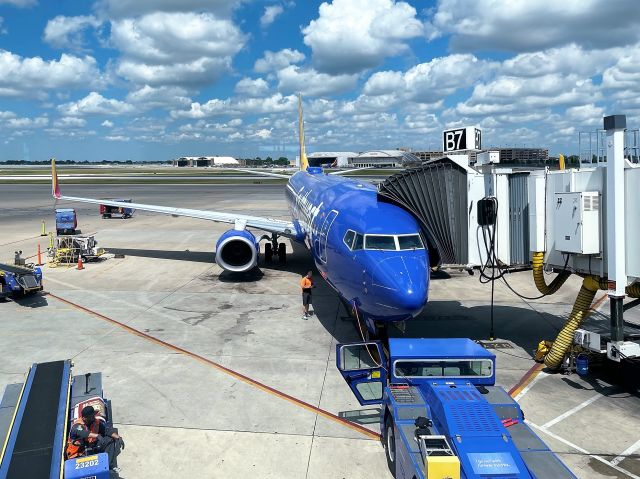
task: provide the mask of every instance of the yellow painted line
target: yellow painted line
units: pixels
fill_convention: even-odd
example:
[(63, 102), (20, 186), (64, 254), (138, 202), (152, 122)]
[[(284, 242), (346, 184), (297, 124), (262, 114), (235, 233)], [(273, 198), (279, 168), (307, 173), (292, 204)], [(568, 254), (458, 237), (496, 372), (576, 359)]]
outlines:
[(216, 362), (199, 355), (193, 352), (164, 341), (118, 321), (51, 293), (47, 292), (45, 294), (59, 301), (75, 308), (119, 327), (132, 334), (147, 340), (163, 347), (187, 356), (243, 382), (249, 385), (293, 404), (360, 433), (372, 439), (380, 440), (381, 435), (365, 427), (347, 420), (325, 410), (294, 397), (224, 366)]
[(528, 385), (529, 385), (542, 370), (545, 364), (537, 363), (532, 366), (518, 382), (515, 386), (510, 389), (508, 393), (511, 397), (515, 397)]
[[(529, 369), (514, 387), (509, 390), (509, 395), (514, 398), (538, 376), (544, 367), (544, 364), (540, 363), (540, 364), (537, 363)], [(586, 319), (592, 312), (596, 312), (609, 295), (605, 293), (593, 303), (585, 316)]]

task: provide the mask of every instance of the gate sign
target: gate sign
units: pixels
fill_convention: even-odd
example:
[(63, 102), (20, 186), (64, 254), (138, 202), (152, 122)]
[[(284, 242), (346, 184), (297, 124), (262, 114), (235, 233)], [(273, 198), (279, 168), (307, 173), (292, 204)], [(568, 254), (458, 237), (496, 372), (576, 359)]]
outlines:
[(443, 132), (443, 153), (465, 150), (481, 150), (481, 130), (474, 127), (465, 127), (463, 128), (448, 130)]

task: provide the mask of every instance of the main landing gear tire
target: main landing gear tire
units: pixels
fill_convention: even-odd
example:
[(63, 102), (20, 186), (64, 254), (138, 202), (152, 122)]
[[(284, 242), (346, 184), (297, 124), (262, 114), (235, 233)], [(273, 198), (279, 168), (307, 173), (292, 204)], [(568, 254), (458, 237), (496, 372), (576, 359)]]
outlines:
[(265, 245), (265, 249), (264, 253), (265, 257), (265, 262), (269, 263), (270, 262), (272, 261), (273, 257), (273, 249), (271, 243), (266, 243)]
[(278, 248), (278, 258), (280, 263), (282, 264), (286, 263), (286, 244), (284, 243), (279, 243)]
[(388, 466), (389, 470), (394, 478), (396, 477), (396, 450), (395, 441), (394, 422), (392, 418), (389, 416), (385, 422), (385, 428), (383, 438), (383, 443)]

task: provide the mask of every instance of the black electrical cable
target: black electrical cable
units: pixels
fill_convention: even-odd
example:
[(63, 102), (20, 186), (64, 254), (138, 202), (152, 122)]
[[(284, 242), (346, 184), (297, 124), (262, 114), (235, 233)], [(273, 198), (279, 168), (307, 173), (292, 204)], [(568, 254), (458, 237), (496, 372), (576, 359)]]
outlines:
[[(507, 267), (501, 267), (496, 251), (497, 245), (496, 237), (497, 235), (497, 215), (499, 203), (496, 197), (485, 197), (483, 200), (492, 202), (494, 206), (494, 223), (491, 225), (482, 226), (482, 234), (486, 255), (486, 260), (480, 268), (480, 283), (485, 284), (491, 282), (490, 330), (489, 337), (492, 341), (495, 337), (494, 326), (494, 305), (495, 281), (501, 279), (512, 292), (522, 299), (527, 300), (538, 300), (548, 295), (546, 293), (536, 297), (530, 297), (520, 294), (510, 285), (504, 276), (509, 272)], [(564, 266), (563, 271), (567, 270), (570, 255), (567, 253)], [(491, 275), (488, 274), (488, 268), (491, 268)], [(495, 273), (498, 268), (498, 274)]]

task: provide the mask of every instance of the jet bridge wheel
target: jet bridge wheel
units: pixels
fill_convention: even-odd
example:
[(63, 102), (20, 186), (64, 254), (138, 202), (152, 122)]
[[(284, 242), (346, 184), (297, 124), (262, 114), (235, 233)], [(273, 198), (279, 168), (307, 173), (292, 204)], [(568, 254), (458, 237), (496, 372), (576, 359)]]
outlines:
[(396, 477), (396, 452), (395, 437), (394, 422), (392, 417), (388, 416), (385, 422), (385, 426), (383, 438), (383, 443), (388, 466), (389, 470), (394, 478)]
[(265, 243), (265, 251), (264, 249), (265, 261), (267, 263), (271, 262), (273, 257), (273, 249), (271, 243)]
[(278, 258), (280, 263), (282, 264), (286, 263), (286, 244), (284, 243), (279, 243), (278, 248)]

